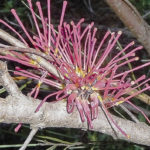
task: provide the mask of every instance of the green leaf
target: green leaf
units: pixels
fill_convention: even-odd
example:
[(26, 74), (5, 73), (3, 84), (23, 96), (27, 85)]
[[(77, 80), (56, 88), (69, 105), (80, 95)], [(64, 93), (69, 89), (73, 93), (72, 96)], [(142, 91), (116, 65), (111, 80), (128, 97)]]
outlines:
[(49, 140), (54, 141), (59, 143), (68, 144), (70, 145), (73, 144), (73, 143), (66, 141), (56, 138), (47, 136), (36, 136), (40, 138)]

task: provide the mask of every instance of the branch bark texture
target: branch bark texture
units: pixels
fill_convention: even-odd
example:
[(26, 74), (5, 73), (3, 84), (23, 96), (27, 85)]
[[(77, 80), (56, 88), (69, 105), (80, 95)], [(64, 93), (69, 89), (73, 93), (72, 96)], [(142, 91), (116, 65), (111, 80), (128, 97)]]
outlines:
[[(77, 111), (75, 111), (71, 114), (68, 114), (66, 110), (66, 102), (61, 101), (56, 103), (45, 103), (37, 113), (34, 112), (36, 108), (40, 102), (40, 100), (30, 98), (22, 95), (23, 96), (19, 99), (13, 98), (15, 97), (10, 96), (5, 99), (0, 98), (0, 120), (3, 120), (4, 123), (18, 123), (23, 122), (21, 123), (29, 124), (33, 127), (43, 128), (50, 127), (56, 127), (61, 128), (59, 127), (70, 128), (77, 128), (81, 129), (88, 130), (87, 125), (86, 123), (81, 123), (79, 115)], [(115, 126), (113, 126), (117, 134), (119, 139), (123, 139), (132, 142), (139, 144), (146, 145), (150, 146), (150, 127), (143, 123), (136, 123), (116, 117), (117, 116), (112, 116), (115, 122), (128, 134), (129, 134), (130, 138), (128, 139), (118, 131)], [(94, 128), (93, 130), (95, 131), (104, 133), (110, 135), (115, 136), (105, 116), (101, 110), (99, 108), (99, 114), (97, 119), (93, 121)]]
[[(10, 94), (6, 99), (0, 98), (0, 120), (2, 120), (4, 124), (5, 123), (21, 123), (30, 124), (32, 129), (33, 128), (37, 128), (56, 127), (73, 128), (77, 128), (81, 129), (88, 130), (88, 128), (87, 123), (82, 123), (77, 110), (70, 114), (67, 113), (66, 108), (66, 101), (53, 102), (49, 103), (45, 102), (42, 106), (39, 111), (35, 113), (35, 111), (37, 107), (40, 103), (41, 101), (37, 99), (34, 99), (30, 97), (23, 95), (16, 86), (15, 83), (9, 74), (8, 74), (6, 65), (4, 62), (0, 62), (0, 72), (2, 72), (1, 76), (0, 77), (1, 81), (6, 89), (9, 93)], [(114, 120), (130, 137), (128, 140), (112, 123), (112, 125), (116, 132), (119, 139), (122, 139), (139, 144), (147, 145), (150, 146), (150, 127), (148, 126), (144, 123), (136, 123), (126, 120), (117, 117), (112, 115), (112, 116)], [(104, 114), (102, 110), (99, 108), (98, 118), (97, 119), (93, 121), (94, 128), (93, 130), (95, 131), (104, 133), (112, 136), (115, 137), (115, 135)], [(15, 92), (13, 91), (12, 86), (16, 87), (15, 88)]]
[(126, 26), (128, 27), (133, 34), (138, 40), (140, 42), (141, 42), (149, 54), (150, 54), (150, 26), (146, 23), (137, 10), (128, 0), (106, 0), (107, 3), (113, 10), (125, 25)]

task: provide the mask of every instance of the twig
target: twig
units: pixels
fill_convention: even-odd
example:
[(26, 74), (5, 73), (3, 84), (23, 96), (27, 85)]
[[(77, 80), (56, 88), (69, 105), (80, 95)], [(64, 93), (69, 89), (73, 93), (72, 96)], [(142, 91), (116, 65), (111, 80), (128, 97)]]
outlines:
[(36, 54), (34, 55), (40, 56), (49, 61), (53, 59), (48, 55), (47, 56), (44, 52), (43, 54), (42, 52), (32, 48), (22, 48), (18, 47), (8, 46), (10, 47), (0, 48), (0, 53), (2, 53), (6, 51), (13, 51), (11, 50), (15, 51), (27, 53), (32, 54)]
[[(28, 56), (32, 59), (36, 61), (39, 65), (43, 67), (49, 72), (53, 74), (58, 77), (63, 79), (63, 78), (55, 67), (47, 61), (41, 57), (39, 56), (37, 56), (33, 54), (29, 54)], [(9, 43), (14, 46), (22, 48), (28, 48), (25, 44), (21, 42), (17, 39), (6, 32), (4, 30), (0, 29), (0, 38), (1, 38)]]
[[(150, 96), (144, 93), (142, 93), (140, 94), (135, 96), (136, 98), (149, 105), (150, 105)], [(138, 90), (136, 89), (132, 90), (134, 89), (130, 90), (127, 90), (127, 94), (131, 95), (138, 92)]]
[(124, 105), (120, 104), (119, 106), (132, 118), (132, 120), (136, 122), (137, 123), (139, 123), (139, 120), (127, 109)]
[(25, 150), (30, 142), (31, 142), (32, 139), (37, 132), (38, 130), (38, 128), (33, 128), (30, 132), (30, 134), (29, 134), (21, 148), (18, 150)]
[(145, 19), (146, 17), (150, 15), (150, 11), (149, 11), (145, 13), (142, 17)]
[[(137, 114), (139, 114), (139, 111), (138, 111), (130, 105), (127, 103), (123, 103), (122, 105), (126, 107), (127, 108), (129, 108), (127, 109)], [(150, 116), (150, 111), (147, 110), (139, 106), (135, 106), (137, 107), (141, 110), (147, 115), (145, 116)]]
[(8, 23), (12, 25), (20, 28), (20, 26), (18, 24), (14, 23), (15, 22), (10, 20), (6, 17), (4, 17), (4, 21), (5, 19)]
[(91, 0), (85, 0), (83, 1), (88, 10), (93, 14), (95, 14), (95, 13), (91, 5)]

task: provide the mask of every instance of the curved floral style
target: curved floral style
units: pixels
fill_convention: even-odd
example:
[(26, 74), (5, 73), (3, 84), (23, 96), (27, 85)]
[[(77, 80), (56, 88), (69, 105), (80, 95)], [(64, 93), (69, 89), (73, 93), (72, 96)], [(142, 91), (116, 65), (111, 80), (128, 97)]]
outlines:
[[(96, 36), (97, 28), (93, 27), (94, 23), (89, 24), (86, 28), (82, 29), (82, 24), (85, 19), (81, 19), (76, 25), (72, 20), (70, 24), (63, 21), (67, 2), (64, 1), (59, 24), (57, 30), (56, 30), (51, 22), (50, 0), (47, 0), (48, 12), (48, 18), (44, 17), (41, 7), (40, 2), (36, 3), (39, 13), (39, 20), (34, 12), (31, 0), (27, 0), (35, 25), (37, 31), (37, 35), (31, 36), (19, 18), (15, 10), (13, 8), (11, 11), (30, 42), (29, 43), (13, 28), (1, 19), (0, 22), (7, 26), (10, 29), (17, 34), (21, 41), (29, 48), (31, 44), (35, 49), (51, 57), (48, 61), (55, 66), (61, 76), (56, 76), (48, 71), (30, 58), (30, 56), (21, 52), (10, 51), (11, 55), (1, 55), (0, 58), (3, 58), (18, 62), (27, 66), (32, 67), (37, 70), (42, 71), (43, 75), (41, 77), (38, 75), (17, 67), (16, 68), (15, 74), (35, 79), (39, 81), (37, 85), (32, 91), (30, 95), (36, 98), (40, 90), (41, 83), (44, 83), (56, 88), (56, 91), (48, 95), (42, 100), (40, 105), (36, 108), (36, 113), (45, 101), (54, 95), (57, 101), (66, 99), (67, 103), (67, 112), (71, 114), (76, 106), (78, 110), (82, 121), (88, 120), (89, 128), (93, 128), (92, 120), (96, 119), (98, 115), (98, 108), (100, 105), (108, 117), (123, 134), (128, 137), (124, 131), (114, 122), (108, 110), (108, 108), (118, 105), (123, 102), (127, 102), (137, 109), (129, 100), (133, 97), (149, 89), (150, 89), (148, 82), (150, 79), (146, 79), (145, 74), (134, 81), (128, 78), (130, 73), (149, 65), (150, 63), (145, 64), (126, 71), (122, 73), (119, 72), (120, 68), (139, 59), (135, 56), (135, 52), (141, 50), (142, 46), (134, 48), (130, 51), (127, 51), (134, 45), (133, 41), (120, 51), (106, 64), (105, 61), (112, 50), (115, 50), (117, 41), (121, 35), (121, 30), (117, 33), (107, 31), (101, 41), (102, 42), (97, 42)], [(142, 89), (132, 95), (128, 95), (128, 90), (134, 90), (140, 87), (142, 87)], [(149, 123), (150, 122), (146, 115), (141, 111)], [(38, 26), (42, 24), (42, 28)], [(126, 55), (122, 55), (125, 51)], [(142, 86), (146, 84), (146, 88)]]

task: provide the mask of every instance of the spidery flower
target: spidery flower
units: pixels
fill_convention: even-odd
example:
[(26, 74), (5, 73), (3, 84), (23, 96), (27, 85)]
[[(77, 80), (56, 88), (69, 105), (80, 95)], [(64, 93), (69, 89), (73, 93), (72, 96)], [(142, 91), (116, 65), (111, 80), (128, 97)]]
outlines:
[[(57, 101), (66, 99), (67, 103), (67, 112), (71, 114), (76, 106), (78, 110), (83, 123), (86, 119), (90, 128), (93, 128), (92, 120), (96, 119), (98, 115), (98, 107), (101, 106), (108, 117), (125, 136), (128, 136), (113, 120), (108, 110), (108, 108), (118, 105), (121, 103), (126, 102), (138, 109), (136, 106), (129, 101), (133, 97), (149, 89), (150, 89), (150, 86), (148, 85), (137, 92), (128, 96), (128, 92), (137, 89), (145, 84), (147, 84), (150, 79), (146, 79), (145, 75), (141, 76), (137, 80), (133, 81), (127, 78), (131, 72), (135, 71), (149, 65), (150, 63), (145, 64), (126, 71), (122, 73), (118, 71), (127, 64), (138, 60), (138, 57), (135, 56), (135, 52), (141, 50), (142, 46), (137, 47), (130, 51), (126, 51), (133, 46), (134, 42), (129, 43), (129, 44), (115, 55), (108, 63), (104, 63), (111, 51), (115, 49), (117, 41), (123, 32), (119, 31), (118, 33), (112, 33), (108, 30), (100, 42), (97, 42), (96, 36), (97, 28), (95, 28), (93, 22), (83, 29), (81, 27), (85, 19), (81, 19), (76, 25), (72, 20), (70, 24), (63, 21), (67, 2), (64, 1), (59, 25), (56, 30), (51, 22), (50, 0), (47, 0), (48, 12), (48, 18), (44, 17), (41, 7), (40, 2), (36, 3), (39, 13), (40, 20), (37, 19), (32, 5), (31, 0), (27, 0), (35, 25), (38, 34), (33, 36), (32, 37), (19, 18), (15, 10), (13, 8), (11, 11), (30, 42), (30, 44), (13, 28), (1, 19), (0, 22), (7, 26), (10, 29), (17, 34), (21, 41), (28, 47), (32, 44), (35, 49), (51, 57), (52, 58), (48, 62), (54, 66), (58, 70), (60, 77), (56, 76), (50, 72), (49, 72), (43, 67), (38, 65), (38, 63), (31, 59), (29, 54), (11, 51), (11, 55), (1, 55), (0, 57), (18, 62), (43, 72), (42, 77), (17, 67), (14, 73), (23, 76), (38, 80), (40, 81), (32, 91), (30, 95), (36, 98), (39, 92), (41, 83), (44, 83), (56, 88), (58, 90), (46, 96), (41, 102), (35, 111), (37, 112), (45, 101), (54, 95)], [(150, 124), (150, 122), (146, 115), (140, 110), (139, 110), (145, 117)], [(42, 28), (38, 27), (41, 23)], [(126, 53), (126, 56), (121, 54)]]

